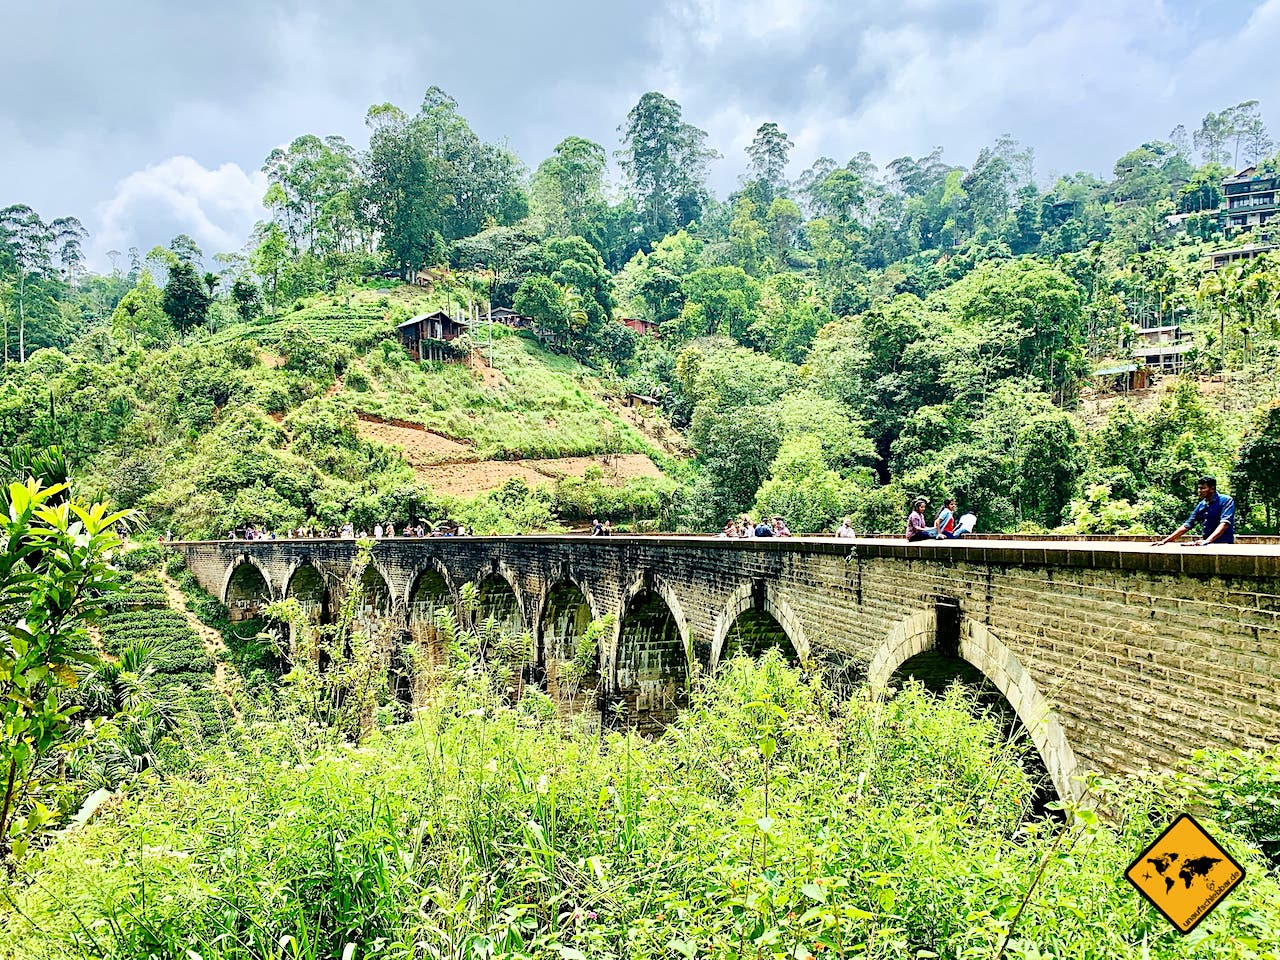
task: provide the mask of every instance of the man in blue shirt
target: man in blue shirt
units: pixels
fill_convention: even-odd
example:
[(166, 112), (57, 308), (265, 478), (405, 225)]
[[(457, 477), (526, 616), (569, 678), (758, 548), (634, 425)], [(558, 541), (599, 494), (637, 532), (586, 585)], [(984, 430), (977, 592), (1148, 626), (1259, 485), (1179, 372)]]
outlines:
[(1234, 526), (1235, 504), (1231, 497), (1217, 492), (1215, 478), (1206, 476), (1199, 479), (1197, 490), (1200, 499), (1190, 516), (1174, 533), (1155, 543), (1163, 545), (1176, 540), (1198, 523), (1201, 525), (1201, 539), (1195, 541), (1195, 545), (1222, 544), (1234, 543)]

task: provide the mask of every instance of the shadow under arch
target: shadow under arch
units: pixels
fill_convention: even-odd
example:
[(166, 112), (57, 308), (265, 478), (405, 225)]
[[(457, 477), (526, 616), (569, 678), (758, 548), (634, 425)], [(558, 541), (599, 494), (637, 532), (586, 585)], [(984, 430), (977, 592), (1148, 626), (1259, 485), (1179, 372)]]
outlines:
[(456, 611), (458, 594), (451, 575), (444, 563), (437, 557), (431, 557), (426, 564), (416, 572), (410, 580), (404, 599), (410, 619), (430, 618), (436, 608), (447, 605)]
[[(688, 622), (678, 598), (669, 584), (645, 571), (623, 591), (618, 606), (618, 616), (609, 648), (604, 657), (605, 665), (610, 676), (616, 681), (616, 662), (625, 619), (635, 599), (646, 591), (656, 594), (664, 601), (677, 626), (687, 668), (691, 673), (695, 660)], [(707, 663), (701, 664), (702, 668), (710, 670), (709, 650)]]
[(228, 568), (221, 587), (219, 598), (225, 605), (230, 605), (233, 582), (237, 582), (237, 575), (242, 573), (247, 568), (257, 573), (261, 579), (261, 592), (268, 603), (276, 598), (271, 583), (271, 578), (265, 567), (253, 556), (247, 553), (242, 553), (235, 558)]
[(332, 612), (331, 605), (332, 593), (329, 583), (324, 574), (310, 559), (304, 559), (295, 564), (284, 579), (283, 598), (296, 598), (305, 615), (315, 623), (326, 624), (332, 622)]
[(363, 592), (361, 608), (366, 611), (371, 611), (381, 614), (389, 613), (393, 606), (393, 595), (387, 575), (375, 564), (369, 563), (360, 574), (359, 585)]
[(717, 618), (710, 658), (710, 669), (714, 673), (723, 657), (734, 627), (744, 615), (755, 613), (767, 615), (780, 629), (801, 666), (808, 666), (810, 659), (810, 648), (801, 623), (782, 593), (775, 585), (761, 580), (743, 582), (732, 594)]
[[(961, 618), (959, 657), (978, 670), (1006, 700), (1028, 733), (1061, 799), (1075, 801), (1084, 800), (1085, 788), (1077, 778), (1078, 763), (1057, 713), (1013, 652), (983, 624), (968, 618)], [(912, 657), (935, 649), (937, 619), (933, 610), (917, 613), (899, 622), (871, 661), (867, 676), (868, 685), (875, 695), (882, 694), (895, 672)]]
[(688, 623), (673, 590), (659, 579), (645, 574), (624, 593), (608, 671), (611, 681), (608, 707), (613, 711), (613, 720), (649, 733), (659, 732), (689, 701), (689, 691), (694, 665), (691, 655)]
[(573, 712), (584, 710), (597, 702), (600, 687), (603, 651), (598, 645), (593, 655), (588, 657), (580, 644), (592, 622), (598, 619), (598, 608), (589, 590), (574, 576), (566, 574), (560, 576), (540, 599), (535, 620), (535, 664), (537, 681), (544, 684), (547, 694)]
[(482, 622), (492, 617), (501, 629), (522, 634), (527, 628), (526, 623), (524, 598), (515, 575), (505, 564), (499, 562), (482, 568), (475, 578), (478, 606), (476, 617), (477, 622)]

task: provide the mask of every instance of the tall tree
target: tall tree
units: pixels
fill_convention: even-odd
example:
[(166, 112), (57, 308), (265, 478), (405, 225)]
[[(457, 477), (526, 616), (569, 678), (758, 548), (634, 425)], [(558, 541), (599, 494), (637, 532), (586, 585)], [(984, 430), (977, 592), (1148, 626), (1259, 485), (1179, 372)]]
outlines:
[(746, 149), (750, 167), (749, 188), (755, 193), (754, 200), (763, 207), (767, 207), (784, 190), (786, 169), (790, 153), (794, 145), (788, 136), (773, 122), (765, 122), (758, 127), (752, 142)]
[[(34, 300), (40, 319), (60, 320), (50, 287), (57, 284), (60, 272), (74, 278), (82, 261), (82, 247), (87, 235), (79, 220), (73, 217), (64, 217), (45, 223), (33, 209), (23, 204), (15, 204), (0, 210), (0, 233), (9, 252), (8, 259), (16, 276), (12, 284), (17, 305), (19, 350), (19, 362), (26, 362), (27, 326)], [(54, 341), (46, 337), (47, 344)]]
[(260, 223), (254, 233), (258, 243), (252, 254), (253, 268), (268, 291), (267, 299), (273, 313), (277, 307), (281, 272), (285, 265), (287, 257), (287, 242), (285, 233), (275, 221), (268, 223)]
[(532, 194), (538, 212), (546, 221), (551, 232), (564, 236), (571, 235), (587, 236), (601, 215), (604, 204), (604, 173), (607, 155), (602, 145), (579, 137), (567, 137), (555, 147), (552, 155), (540, 164), (532, 179)]
[(523, 170), (510, 151), (481, 142), (461, 115), (454, 100), (437, 87), (429, 88), (417, 115), (411, 117), (390, 103), (371, 107), (365, 122), (371, 127), (370, 147), (365, 157), (365, 180), (361, 201), (370, 225), (378, 232), (383, 248), (404, 272), (445, 259), (446, 242), (472, 236), (491, 225), (511, 225), (528, 214), (528, 201), (520, 183)]
[(1204, 118), (1200, 127), (1193, 135), (1194, 146), (1200, 151), (1202, 163), (1228, 163), (1231, 159), (1231, 154), (1226, 144), (1232, 135), (1232, 118), (1229, 109), (1219, 112), (1209, 112)]
[(171, 318), (176, 329), (184, 334), (206, 320), (210, 301), (210, 297), (205, 288), (203, 280), (193, 264), (185, 260), (180, 260), (171, 268), (162, 299), (162, 306), (166, 314)]
[(621, 127), (622, 147), (618, 154), (621, 165), (627, 176), (629, 189), (635, 200), (646, 238), (652, 243), (699, 218), (708, 195), (706, 184), (707, 164), (719, 154), (706, 146), (707, 133), (683, 121), (681, 107), (677, 102), (657, 92), (648, 92), (642, 96)]

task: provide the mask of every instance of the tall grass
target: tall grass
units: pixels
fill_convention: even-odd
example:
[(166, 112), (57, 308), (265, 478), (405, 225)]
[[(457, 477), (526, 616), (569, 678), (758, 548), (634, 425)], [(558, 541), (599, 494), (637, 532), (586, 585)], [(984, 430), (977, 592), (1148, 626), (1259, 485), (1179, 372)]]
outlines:
[(1119, 829), (1082, 829), (1028, 818), (1032, 784), (993, 721), (975, 718), (959, 688), (937, 700), (912, 687), (890, 702), (837, 701), (818, 679), (804, 679), (770, 655), (758, 664), (735, 660), (661, 739), (646, 741), (580, 724), (540, 724), (529, 709), (502, 706), (489, 679), (473, 671), (441, 689), (410, 721), (360, 745), (312, 750), (299, 732), (268, 721), (247, 728), (241, 741), (204, 757), (191, 774), (120, 802), (110, 814), (49, 850), (0, 897), (0, 954), (21, 958), (545, 957), (549, 958), (788, 957), (994, 957), (1040, 864), (1047, 864), (1005, 953), (1021, 957), (1273, 957), (1280, 920), (1280, 886), (1237, 839), (1221, 834), (1249, 865), (1250, 877), (1192, 938), (1181, 938), (1122, 882), (1121, 871), (1153, 834), (1150, 819), (1130, 816)]

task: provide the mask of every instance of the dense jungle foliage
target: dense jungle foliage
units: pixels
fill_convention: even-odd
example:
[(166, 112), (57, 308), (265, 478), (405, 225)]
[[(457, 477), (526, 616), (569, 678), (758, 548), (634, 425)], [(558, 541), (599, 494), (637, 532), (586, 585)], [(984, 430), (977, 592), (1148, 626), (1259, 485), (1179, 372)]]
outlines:
[[(369, 109), (370, 145), (361, 151), (337, 137), (300, 136), (265, 159), (267, 218), (244, 250), (207, 254), (182, 235), (104, 276), (85, 270), (80, 222), (12, 205), (0, 214), (0, 305), (5, 337), (0, 443), (61, 444), (94, 489), (140, 509), (155, 528), (206, 536), (248, 523), (274, 529), (452, 517), (487, 530), (550, 528), (601, 512), (627, 524), (707, 530), (746, 510), (785, 513), (796, 531), (823, 531), (848, 514), (861, 531), (897, 530), (909, 496), (954, 494), (986, 530), (1152, 531), (1169, 527), (1187, 508), (1192, 477), (1213, 472), (1241, 500), (1241, 531), (1274, 530), (1280, 521), (1280, 414), (1275, 410), (1280, 275), (1275, 252), (1207, 271), (1210, 251), (1269, 240), (1264, 231), (1224, 233), (1222, 180), (1247, 163), (1259, 178), (1276, 174), (1276, 159), (1256, 100), (1212, 114), (1190, 135), (1183, 127), (1125, 153), (1106, 180), (1081, 172), (1047, 183), (1037, 178), (1034, 151), (1004, 136), (963, 167), (944, 161), (942, 149), (877, 165), (864, 153), (843, 164), (825, 158), (788, 180), (791, 140), (775, 123), (762, 124), (748, 150), (740, 188), (722, 200), (707, 190), (707, 164), (718, 155), (670, 97), (645, 93), (620, 126), (617, 187), (608, 181), (604, 146), (569, 136), (530, 175), (506, 148), (482, 142), (445, 92), (433, 87), (415, 113), (386, 103)], [(475, 501), (444, 497), (416, 478), (397, 451), (356, 434), (358, 412), (422, 425), (482, 460), (649, 452), (668, 477), (625, 489), (538, 491), (518, 480)], [(534, 327), (489, 342), (483, 323), (456, 345), (461, 356), (474, 347), (506, 377), (497, 384), (458, 364), (412, 363), (390, 338), (396, 322), (432, 308), (470, 316), (491, 306), (514, 306)], [(1127, 358), (1141, 330), (1159, 325), (1194, 335), (1186, 385), (1132, 401), (1096, 403), (1092, 371)], [(606, 398), (630, 393), (657, 400), (656, 422), (684, 431), (696, 457), (684, 464), (641, 434)], [(639, 336), (617, 318), (655, 323), (657, 337)]]

